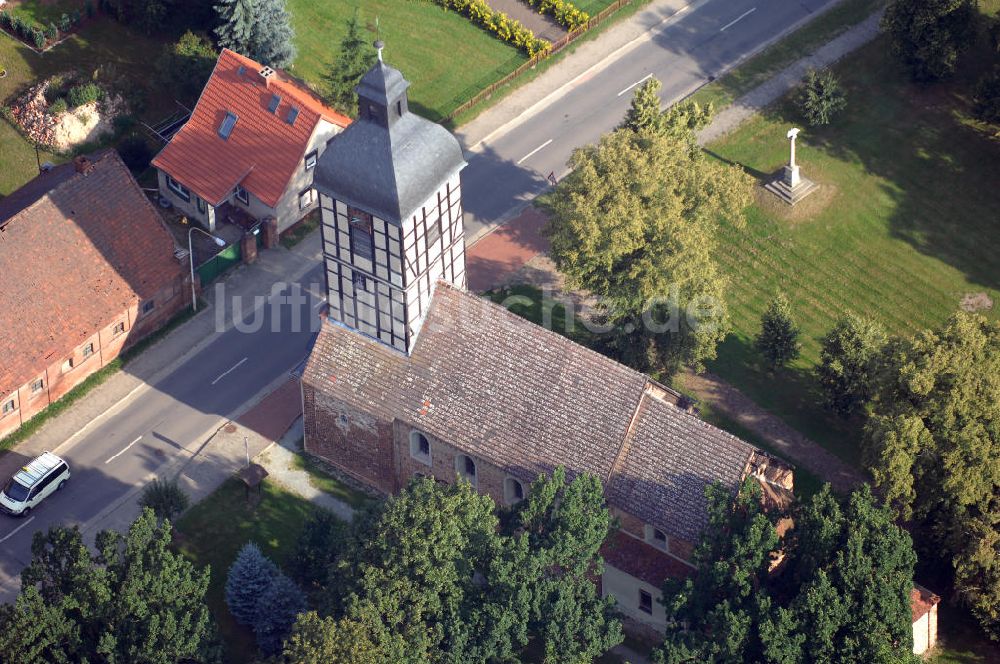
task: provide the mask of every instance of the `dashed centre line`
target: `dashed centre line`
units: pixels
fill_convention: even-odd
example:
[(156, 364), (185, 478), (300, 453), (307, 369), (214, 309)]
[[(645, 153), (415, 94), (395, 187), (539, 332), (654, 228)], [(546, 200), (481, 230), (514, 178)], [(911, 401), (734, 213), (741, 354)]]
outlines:
[(732, 21), (721, 28), (719, 32), (723, 32), (737, 23), (744, 18), (755, 12), (757, 8), (754, 7), (744, 13)]
[(139, 436), (133, 441), (124, 448), (106, 460), (104, 463), (107, 464), (123, 454), (142, 439), (143, 436)]
[(248, 358), (244, 357), (231, 368), (224, 372), (211, 382), (211, 385), (215, 385), (217, 383), (230, 373), (246, 362)]
[(2, 538), (0, 538), (0, 543), (2, 543), (13, 536), (18, 532), (30, 524), (36, 517), (32, 516), (23, 523)]
[(524, 156), (515, 163), (519, 165), (526, 160), (547, 146), (553, 142), (553, 139), (550, 139), (545, 142)]
[(618, 91), (617, 96), (621, 96), (630, 90), (644, 82), (649, 79), (654, 75), (651, 72), (641, 79), (633, 83), (619, 92)]

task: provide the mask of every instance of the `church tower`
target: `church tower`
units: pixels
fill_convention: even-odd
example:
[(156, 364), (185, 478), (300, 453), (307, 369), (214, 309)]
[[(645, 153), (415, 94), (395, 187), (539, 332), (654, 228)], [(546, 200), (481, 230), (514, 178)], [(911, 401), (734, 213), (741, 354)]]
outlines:
[(440, 278), (464, 289), (466, 283), (460, 173), (466, 164), (458, 141), (448, 130), (409, 111), (407, 99), (408, 83), (399, 71), (382, 62), (382, 42), (376, 42), (378, 60), (356, 88), (359, 98), (359, 118), (333, 139), (317, 164), (314, 181), (321, 203), (323, 248), (330, 319), (409, 354), (428, 309), (434, 285)]

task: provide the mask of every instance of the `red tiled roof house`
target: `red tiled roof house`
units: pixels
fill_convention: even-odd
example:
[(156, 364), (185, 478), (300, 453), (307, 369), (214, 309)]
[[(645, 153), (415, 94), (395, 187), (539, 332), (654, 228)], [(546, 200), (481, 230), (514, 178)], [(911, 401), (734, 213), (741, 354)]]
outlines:
[(115, 151), (109, 150), (88, 159), (83, 157), (48, 171), (0, 201), (0, 269), (5, 285), (0, 291), (0, 415), (0, 437), (9, 434), (50, 403), (119, 355), (121, 350), (153, 331), (191, 301), (187, 263), (176, 258), (174, 239)]
[(159, 192), (183, 213), (213, 232), (218, 223), (234, 213), (230, 205), (256, 219), (276, 218), (279, 232), (291, 226), (317, 206), (312, 184), (313, 170), (328, 141), (350, 123), (350, 119), (328, 107), (303, 85), (290, 77), (227, 49), (223, 49), (190, 119), (151, 162), (158, 170)]

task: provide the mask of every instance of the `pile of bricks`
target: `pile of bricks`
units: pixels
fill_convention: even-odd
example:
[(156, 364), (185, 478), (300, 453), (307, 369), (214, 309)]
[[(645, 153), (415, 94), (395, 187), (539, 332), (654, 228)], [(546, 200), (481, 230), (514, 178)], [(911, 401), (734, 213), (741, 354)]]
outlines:
[(11, 115), (22, 130), (30, 139), (42, 145), (52, 146), (55, 142), (55, 128), (58, 122), (58, 118), (49, 113), (45, 92), (49, 85), (47, 80), (32, 87), (11, 106)]

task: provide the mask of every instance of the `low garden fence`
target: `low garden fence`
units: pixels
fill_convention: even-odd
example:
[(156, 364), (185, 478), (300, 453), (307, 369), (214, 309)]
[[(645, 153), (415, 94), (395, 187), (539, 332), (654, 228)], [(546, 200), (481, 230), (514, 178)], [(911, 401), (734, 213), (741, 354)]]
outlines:
[(545, 53), (537, 54), (521, 65), (498, 80), (490, 84), (466, 101), (455, 108), (446, 118), (450, 120), (467, 110), (488, 99), (498, 90), (516, 79), (535, 67), (539, 62), (557, 53), (585, 33), (601, 24), (625, 5), (629, 4), (634, 0), (617, 0), (594, 16), (584, 25), (568, 33), (561, 38), (552, 43), (551, 48)]

